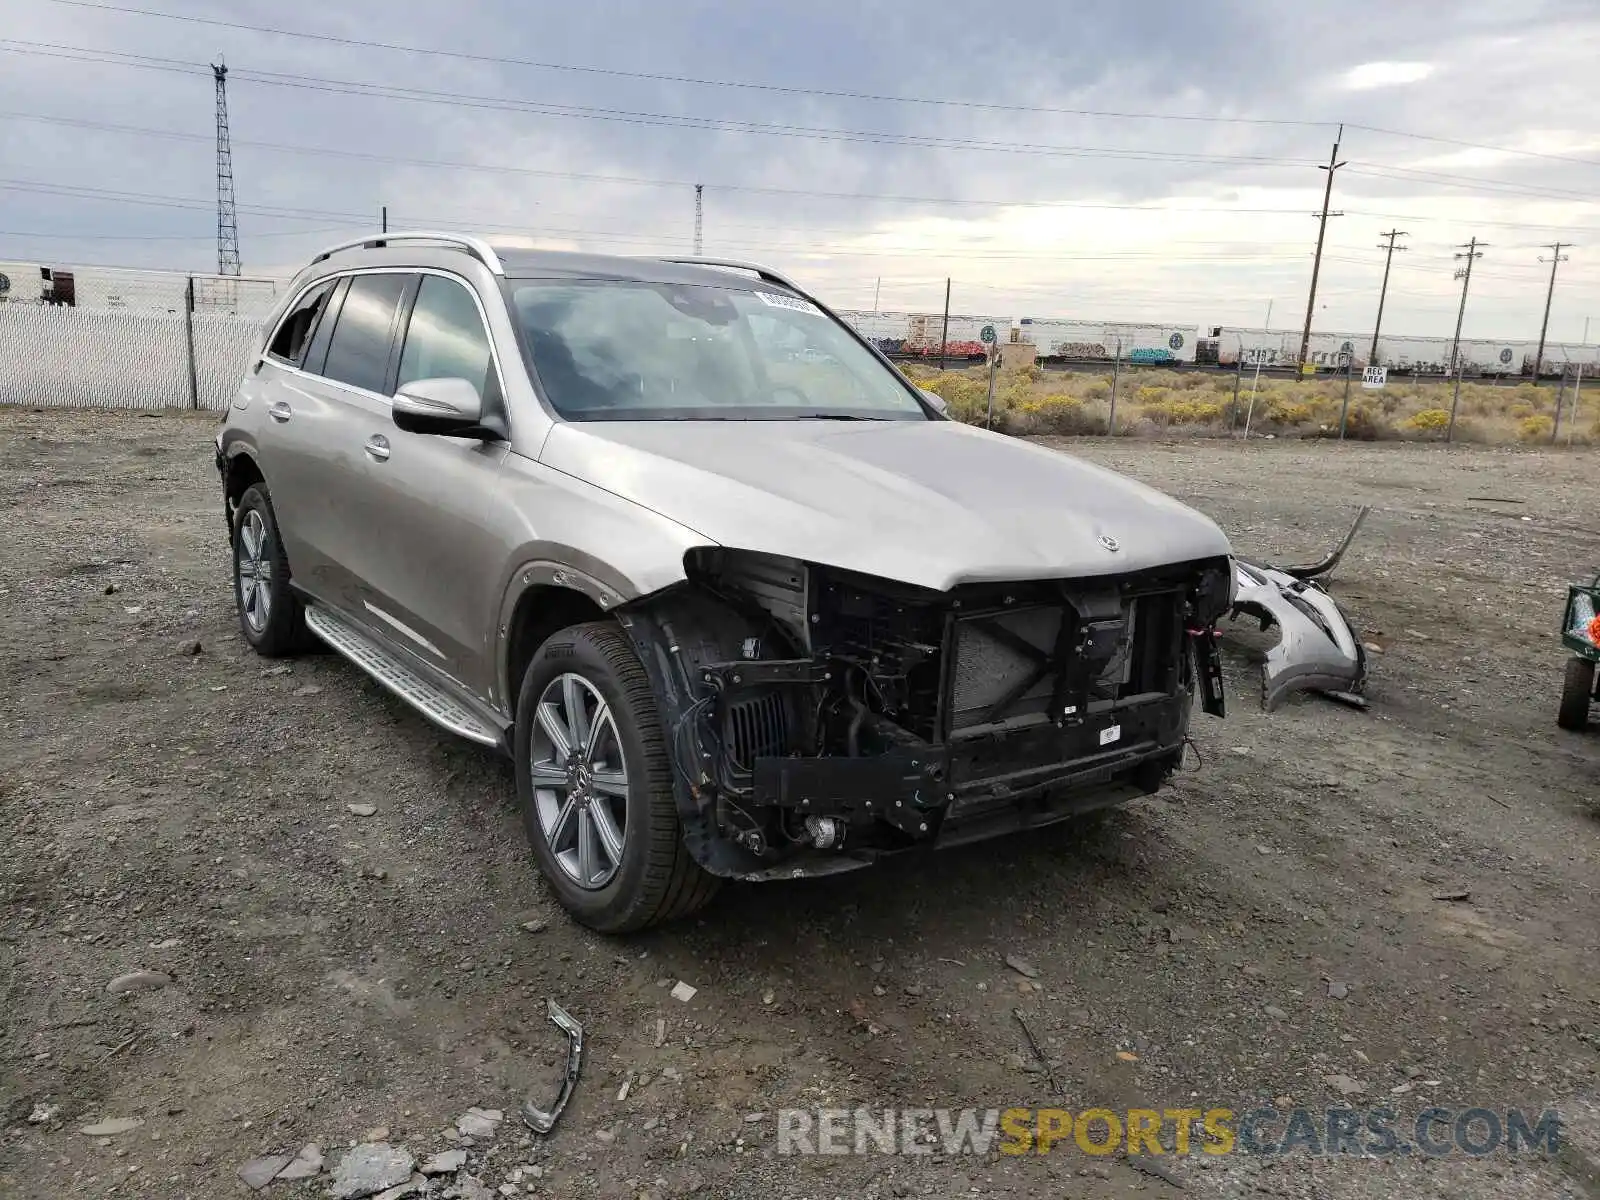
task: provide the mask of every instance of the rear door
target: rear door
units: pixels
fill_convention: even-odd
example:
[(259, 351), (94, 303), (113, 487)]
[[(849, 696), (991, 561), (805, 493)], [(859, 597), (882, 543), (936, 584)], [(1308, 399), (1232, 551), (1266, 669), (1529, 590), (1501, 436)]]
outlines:
[(315, 336), (325, 337), (332, 322), (330, 312), (345, 280), (330, 277), (307, 288), (291, 304), (270, 339), (265, 350), (241, 386), (236, 404), (256, 410), (250, 423), (256, 434), (256, 449), (270, 492), (279, 531), (292, 570), (309, 578), (315, 570), (319, 551), (312, 537), (314, 521), (314, 439), (311, 435), (313, 396), (307, 389), (304, 365)]
[(374, 508), (367, 467), (380, 448), (368, 444), (372, 428), (389, 420), (388, 381), (392, 373), (401, 302), (417, 277), (408, 271), (373, 271), (350, 275), (329, 313), (311, 339), (290, 412), (282, 428), (292, 428), (299, 467), (294, 498), (297, 535), (304, 552), (303, 562), (291, 552), (290, 561), (298, 582), (318, 597), (362, 618), (372, 550), (370, 531), (383, 514)]
[[(487, 511), (499, 501), (496, 478), (509, 446), (504, 442), (399, 431), (386, 411), (364, 428), (367, 439), (383, 439), (387, 453), (366, 462), (371, 519), (363, 526), (372, 553), (363, 560), (364, 607), (409, 649), (480, 696), (490, 694), (497, 595), (493, 595), (504, 553), (490, 531), (498, 526)], [(502, 377), (479, 297), (464, 279), (442, 273), (424, 273), (404, 308), (396, 369), (390, 392), (417, 380), (446, 377), (466, 379), (478, 390), (486, 411), (504, 413)]]

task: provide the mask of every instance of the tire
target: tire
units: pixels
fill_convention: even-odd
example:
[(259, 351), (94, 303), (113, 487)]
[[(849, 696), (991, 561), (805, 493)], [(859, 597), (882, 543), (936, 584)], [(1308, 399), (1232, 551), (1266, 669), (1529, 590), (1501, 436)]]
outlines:
[[(520, 686), (514, 742), (517, 793), (528, 838), (538, 866), (563, 906), (578, 922), (603, 933), (627, 933), (675, 920), (699, 910), (712, 899), (722, 882), (699, 867), (685, 846), (674, 793), (671, 759), (652, 689), (632, 645), (620, 629), (607, 621), (572, 626), (551, 636), (533, 656)], [(568, 759), (561, 744), (587, 743), (586, 751)], [(571, 725), (580, 720), (588, 726), (588, 738), (571, 736)], [(582, 718), (567, 716), (580, 705)], [(563, 739), (552, 736), (552, 719)]]
[(241, 633), (258, 655), (271, 658), (289, 655), (312, 647), (313, 637), (305, 625), (303, 605), (290, 586), (290, 573), (266, 484), (257, 482), (245, 491), (235, 510), (232, 537), (234, 591)]
[(1580, 731), (1586, 727), (1589, 709), (1594, 690), (1595, 668), (1594, 662), (1586, 658), (1574, 656), (1567, 661), (1557, 723), (1560, 728), (1572, 731)]

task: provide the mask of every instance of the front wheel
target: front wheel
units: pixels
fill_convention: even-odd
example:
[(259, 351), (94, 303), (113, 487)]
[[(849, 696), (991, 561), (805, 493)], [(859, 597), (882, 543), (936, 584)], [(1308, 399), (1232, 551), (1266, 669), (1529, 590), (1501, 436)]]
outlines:
[(1576, 732), (1586, 727), (1589, 709), (1594, 690), (1595, 664), (1591, 659), (1574, 656), (1567, 661), (1563, 690), (1558, 715), (1558, 727)]
[(539, 867), (564, 907), (581, 923), (605, 933), (631, 932), (690, 914), (712, 899), (720, 881), (700, 868), (685, 847), (674, 794), (671, 760), (651, 687), (634, 650), (621, 630), (609, 622), (592, 622), (562, 630), (546, 641), (531, 661), (520, 686), (514, 744), (518, 797), (529, 842)]

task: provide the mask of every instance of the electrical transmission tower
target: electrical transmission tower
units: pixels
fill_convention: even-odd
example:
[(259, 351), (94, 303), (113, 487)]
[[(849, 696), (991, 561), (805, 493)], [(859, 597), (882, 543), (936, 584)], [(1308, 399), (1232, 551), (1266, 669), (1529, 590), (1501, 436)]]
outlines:
[(1396, 245), (1396, 239), (1401, 236), (1406, 236), (1406, 231), (1393, 230), (1380, 235), (1386, 238), (1386, 246), (1378, 246), (1387, 250), (1383, 279), (1368, 364), (1370, 366), (1378, 366), (1378, 343), (1393, 253), (1397, 250), (1404, 252), (1408, 247)]
[[(1533, 384), (1538, 387), (1550, 313), (1557, 267), (1562, 262), (1567, 261), (1568, 256), (1561, 253), (1562, 249), (1569, 248), (1571, 244), (1565, 244), (1558, 241), (1550, 246), (1552, 254), (1549, 259), (1551, 270), (1541, 330), (1533, 371)], [(1548, 261), (1541, 256), (1540, 262)]]
[(241, 269), (226, 92), (226, 65), (212, 64), (215, 82), (216, 110), (217, 237), (218, 274), (226, 276), (240, 276)]
[(1302, 368), (1308, 359), (1310, 334), (1314, 311), (1319, 272), (1328, 218), (1332, 216), (1342, 216), (1342, 213), (1329, 213), (1334, 172), (1344, 164), (1338, 158), (1343, 127), (1341, 123), (1333, 148), (1329, 164), (1318, 168), (1327, 172), (1324, 200), (1320, 214), (1312, 214), (1319, 217), (1319, 228), (1304, 327), (1298, 363)]
[(1454, 254), (1456, 259), (1466, 259), (1466, 267), (1455, 271), (1455, 277), (1463, 280), (1463, 285), (1457, 323), (1452, 344), (1451, 365), (1455, 373), (1455, 382), (1446, 441), (1452, 441), (1456, 418), (1461, 382), (1461, 364), (1459, 352), (1459, 344), (1465, 307), (1474, 260), (1482, 255), (1480, 249), (1488, 244), (1478, 242), (1475, 237), (1460, 249), (1466, 252)]
[(703, 222), (703, 185), (697, 184), (695, 188), (695, 202), (693, 248), (693, 253), (697, 257), (703, 254), (703, 242), (702, 238)]

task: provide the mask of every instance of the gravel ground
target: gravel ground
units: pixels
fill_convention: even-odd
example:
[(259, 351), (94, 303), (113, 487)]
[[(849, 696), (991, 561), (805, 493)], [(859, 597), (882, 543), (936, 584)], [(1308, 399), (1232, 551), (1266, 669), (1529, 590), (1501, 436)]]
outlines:
[[(829, 880), (732, 889), (692, 923), (621, 941), (594, 936), (567, 922), (531, 869), (504, 762), (438, 732), (331, 654), (274, 666), (247, 652), (235, 625), (209, 418), (0, 409), (0, 1196), (210, 1197), (252, 1194), (235, 1173), (250, 1160), (316, 1143), (327, 1163), (313, 1179), (271, 1183), (269, 1197), (326, 1196), (345, 1148), (370, 1141), (416, 1157), (464, 1148), (465, 1170), (435, 1177), (432, 1194), (621, 1197), (1176, 1196), (1537, 1198), (1600, 1196), (1595, 798), (1600, 741), (1554, 728), (1562, 655), (1555, 633), (1566, 582), (1596, 565), (1598, 483), (1585, 455), (1388, 445), (1082, 442), (1064, 448), (1159, 485), (1213, 515), (1251, 557), (1311, 559), (1337, 538), (1360, 502), (1376, 507), (1332, 585), (1376, 652), (1368, 712), (1309, 697), (1263, 715), (1246, 650), (1227, 651), (1230, 716), (1195, 719), (1199, 758), (1171, 789), (1084, 827), (967, 848)], [(1374, 1158), (1168, 1155), (1154, 1171), (1064, 1145), (1048, 1155), (776, 1155), (778, 1109), (826, 1107), (1315, 1108), (1337, 1105), (1559, 1110), (1567, 1123), (1560, 1154)], [(564, 1048), (543, 1007), (553, 996), (588, 1028), (583, 1081), (554, 1135), (533, 1140), (515, 1114), (523, 1096), (552, 1097)], [(1013, 1010), (1021, 1012), (1050, 1068), (1043, 1070)], [(470, 1107), (505, 1113), (472, 1131)]]

